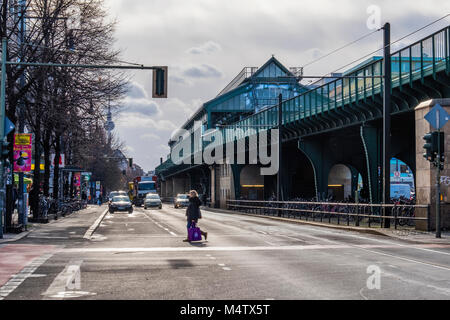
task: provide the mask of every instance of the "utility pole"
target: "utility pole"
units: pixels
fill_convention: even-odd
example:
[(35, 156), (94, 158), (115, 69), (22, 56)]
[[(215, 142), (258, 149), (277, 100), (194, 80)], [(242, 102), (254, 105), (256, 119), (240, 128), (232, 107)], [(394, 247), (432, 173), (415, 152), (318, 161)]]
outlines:
[[(438, 130), (437, 142), (438, 148), (437, 158), (436, 156), (437, 177), (436, 180), (437, 180), (436, 187), (437, 185), (436, 198), (436, 238), (441, 238), (441, 210), (440, 206), (441, 198), (440, 182), (441, 168), (441, 161), (442, 157), (441, 152), (444, 150), (441, 150), (441, 140), (440, 127)], [(438, 111), (436, 116), (439, 120), (439, 113)]]
[[(391, 149), (391, 70), (390, 34), (390, 24), (386, 23), (383, 28), (384, 32), (383, 42), (384, 50), (384, 72), (383, 91), (384, 95), (383, 100), (383, 204), (390, 204), (390, 171)], [(386, 206), (382, 212), (384, 216), (389, 216), (392, 214)], [(390, 228), (390, 219), (386, 218), (384, 221), (384, 228)]]
[[(279, 167), (277, 177), (277, 200), (278, 202), (283, 201), (282, 186), (282, 129), (283, 123), (282, 98), (282, 94), (279, 94), (278, 120), (278, 156), (279, 158), (278, 163)], [(281, 210), (279, 210), (278, 215), (279, 216), (283, 215), (282, 214)], [(281, 209), (281, 204), (279, 204), (279, 205)]]
[[(26, 216), (24, 200), (24, 173), (19, 171), (18, 176), (19, 180), (18, 187), (18, 217), (19, 225), (23, 225), (26, 229)], [(19, 5), (19, 19), (20, 17), (19, 29), (20, 58), (21, 63), (24, 59), (25, 55), (24, 49), (25, 37), (25, 28), (26, 0), (20, 0)], [(19, 104), (19, 133), (25, 133), (24, 112), (25, 105), (24, 104), (23, 97)], [(25, 84), (25, 74), (26, 73), (22, 72), (19, 82), (20, 87), (23, 88)], [(14, 178), (14, 170), (12, 170), (12, 174)]]
[[(6, 107), (5, 109), (6, 91), (6, 70), (7, 48), (7, 39), (3, 37), (2, 42), (2, 50), (1, 73), (1, 78), (2, 80), (0, 86), (0, 140), (1, 148), (3, 148), (3, 142), (5, 138), (4, 133), (4, 122), (5, 116)], [(0, 239), (4, 238), (3, 237), (4, 220), (5, 208), (6, 208), (5, 203), (6, 190), (5, 190), (4, 167), (4, 163), (1, 163), (0, 166)], [(0, 160), (3, 161), (3, 159)]]

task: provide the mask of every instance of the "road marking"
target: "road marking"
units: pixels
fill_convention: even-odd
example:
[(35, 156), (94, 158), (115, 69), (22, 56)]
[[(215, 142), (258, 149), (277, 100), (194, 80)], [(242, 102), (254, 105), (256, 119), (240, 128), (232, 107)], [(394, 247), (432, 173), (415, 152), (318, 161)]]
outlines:
[(175, 237), (177, 237), (177, 234), (176, 234), (160, 224), (155, 220), (152, 218), (148, 216), (146, 212), (143, 212), (144, 216), (149, 220), (156, 224), (159, 227), (170, 234)]
[(225, 271), (231, 271), (232, 269), (228, 267), (223, 267), (222, 269)]
[(53, 281), (48, 288), (42, 295), (46, 297), (46, 299), (54, 299), (75, 298), (84, 296), (89, 295), (96, 295), (93, 293), (82, 291), (73, 291), (81, 289), (81, 279), (80, 268), (84, 260), (71, 260), (61, 273), (60, 272)]
[(121, 252), (181, 252), (210, 251), (267, 251), (286, 250), (290, 251), (295, 250), (312, 250), (335, 249), (343, 249), (354, 248), (353, 246), (347, 245), (298, 245), (296, 246), (265, 246), (243, 247), (173, 247), (135, 248), (137, 247), (131, 248), (70, 248), (62, 249), (58, 252), (67, 253), (98, 253)]
[(86, 232), (84, 236), (82, 237), (85, 239), (90, 240), (93, 234), (99, 226), (102, 221), (108, 212), (108, 209), (106, 209), (94, 223)]
[(29, 235), (28, 238), (32, 238), (47, 239), (52, 239), (56, 240), (61, 239), (65, 239), (65, 240), (69, 239), (69, 237), (65, 237), (51, 236), (41, 236), (34, 234), (36, 235)]
[(5, 298), (24, 282), (27, 278), (31, 277), (35, 270), (45, 263), (49, 258), (53, 256), (53, 254), (46, 254), (42, 256), (37, 258), (36, 258), (29, 263), (27, 267), (23, 268), (18, 274), (12, 276), (10, 280), (4, 285), (0, 289), (0, 300), (3, 300)]
[[(450, 255), (450, 253), (439, 251), (427, 249), (427, 247), (435, 247), (439, 246), (442, 248), (448, 248), (449, 246), (445, 244), (412, 244), (406, 245), (397, 243), (392, 241), (384, 240), (356, 235), (348, 233), (341, 233), (340, 235), (348, 237), (356, 238), (371, 241), (387, 244), (393, 245), (399, 247), (403, 247), (409, 249), (414, 249), (436, 253), (446, 255)], [(313, 229), (316, 231), (322, 233), (330, 234), (335, 235), (339, 233), (323, 230), (319, 227)], [(315, 237), (310, 235), (302, 234), (307, 237), (323, 240), (329, 242), (338, 243), (338, 242), (325, 239), (319, 237)], [(302, 228), (305, 229), (307, 228)], [(312, 229), (307, 229), (310, 230)]]

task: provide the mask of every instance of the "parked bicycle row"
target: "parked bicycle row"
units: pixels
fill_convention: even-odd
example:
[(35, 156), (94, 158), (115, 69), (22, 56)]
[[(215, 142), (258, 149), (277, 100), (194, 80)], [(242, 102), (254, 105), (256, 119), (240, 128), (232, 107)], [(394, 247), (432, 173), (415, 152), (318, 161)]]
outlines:
[(63, 216), (69, 215), (74, 212), (87, 208), (87, 200), (69, 199), (65, 199), (61, 201), (58, 201), (51, 197), (46, 197), (43, 195), (39, 195), (38, 217), (44, 221), (49, 219), (49, 216), (53, 216), (54, 220), (58, 219), (58, 216)]

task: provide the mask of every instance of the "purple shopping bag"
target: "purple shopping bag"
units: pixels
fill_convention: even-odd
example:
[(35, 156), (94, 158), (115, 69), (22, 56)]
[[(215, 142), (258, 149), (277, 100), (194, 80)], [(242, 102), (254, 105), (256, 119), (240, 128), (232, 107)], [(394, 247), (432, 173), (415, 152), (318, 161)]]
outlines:
[(188, 232), (188, 240), (191, 241), (200, 241), (202, 240), (201, 236), (201, 232), (200, 228), (197, 227), (195, 223), (193, 223), (189, 229)]

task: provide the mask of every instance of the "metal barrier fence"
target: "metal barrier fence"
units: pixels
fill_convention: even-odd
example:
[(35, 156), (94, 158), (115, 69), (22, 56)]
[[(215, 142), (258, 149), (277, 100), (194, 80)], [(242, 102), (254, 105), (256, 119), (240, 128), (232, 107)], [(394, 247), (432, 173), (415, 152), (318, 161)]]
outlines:
[(227, 209), (241, 212), (242, 213), (290, 218), (310, 221), (323, 222), (340, 225), (342, 224), (351, 225), (359, 227), (384, 227), (384, 221), (388, 219), (394, 222), (390, 224), (396, 229), (400, 228), (414, 228), (418, 222), (426, 223), (427, 230), (431, 231), (430, 220), (430, 206), (425, 205), (365, 204), (337, 203), (282, 201), (284, 202), (271, 201), (227, 200)]

